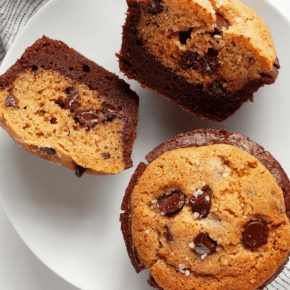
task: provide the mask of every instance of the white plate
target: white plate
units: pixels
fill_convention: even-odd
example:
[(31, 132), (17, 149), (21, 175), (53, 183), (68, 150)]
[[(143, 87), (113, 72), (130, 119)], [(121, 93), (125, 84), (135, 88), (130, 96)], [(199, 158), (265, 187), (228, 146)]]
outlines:
[[(29, 248), (49, 267), (63, 278), (82, 289), (125, 289), (129, 290), (142, 289), (151, 289), (145, 281), (148, 275), (147, 270), (137, 276), (130, 262), (120, 229), (119, 216), (121, 202), (127, 185), (136, 166), (148, 152), (165, 140), (183, 132), (200, 128), (223, 128), (244, 134), (262, 145), (278, 159), (288, 174), (290, 174), (290, 138), (287, 132), (290, 121), (289, 75), (290, 71), (289, 39), (290, 23), (266, 1), (243, 0), (244, 2), (255, 9), (263, 18), (271, 29), (282, 68), (275, 84), (261, 89), (255, 96), (254, 103), (246, 103), (233, 117), (222, 123), (211, 123), (192, 116), (153, 92), (142, 89), (136, 81), (130, 81), (131, 88), (137, 92), (141, 99), (139, 113), (138, 135), (133, 152), (134, 167), (118, 175), (101, 177), (85, 175), (79, 179), (69, 170), (31, 155), (15, 144), (5, 131), (0, 130), (0, 198), (8, 216), (17, 231)], [(121, 44), (121, 27), (125, 22), (126, 0), (112, 0), (108, 1), (94, 0), (51, 0), (29, 23), (17, 38), (8, 53), (2, 65), (0, 73), (4, 73), (21, 55), (25, 48), (43, 35), (63, 41), (100, 65), (126, 79), (119, 69), (115, 53), (119, 51)]]

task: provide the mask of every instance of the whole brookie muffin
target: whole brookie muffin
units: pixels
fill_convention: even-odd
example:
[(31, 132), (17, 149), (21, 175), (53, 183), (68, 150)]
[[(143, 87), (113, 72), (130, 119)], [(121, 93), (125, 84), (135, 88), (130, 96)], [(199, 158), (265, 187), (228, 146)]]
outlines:
[(5, 74), (0, 77), (0, 124), (18, 144), (31, 153), (60, 164), (75, 171), (78, 177), (85, 173), (98, 175), (118, 173), (132, 166), (131, 154), (134, 141), (136, 137), (136, 129), (138, 118), (138, 96), (130, 88), (128, 84), (103, 68), (60, 41), (55, 41), (44, 36), (31, 46), (27, 48), (22, 56)]
[(151, 88), (171, 101), (175, 102), (187, 111), (195, 115), (211, 121), (222, 121), (232, 115), (245, 102), (253, 99), (253, 95), (262, 85), (274, 83), (278, 75), (279, 63), (277, 59), (272, 37), (268, 28), (259, 15), (240, 1), (233, 0), (127, 0), (128, 6), (127, 18), (123, 30), (123, 38), (121, 50), (118, 56), (121, 71), (130, 79), (135, 79), (140, 82), (143, 87)]
[(196, 289), (203, 290), (261, 290), (278, 276), (289, 259), (290, 241), (289, 237), (290, 231), (290, 190), (288, 177), (277, 161), (261, 146), (242, 135), (221, 130), (201, 129), (180, 135), (160, 145), (145, 157), (149, 164), (140, 163), (131, 179), (122, 203), (121, 225), (129, 256), (137, 272), (148, 267), (150, 276), (147, 283), (158, 289), (171, 290), (183, 289), (188, 290)]

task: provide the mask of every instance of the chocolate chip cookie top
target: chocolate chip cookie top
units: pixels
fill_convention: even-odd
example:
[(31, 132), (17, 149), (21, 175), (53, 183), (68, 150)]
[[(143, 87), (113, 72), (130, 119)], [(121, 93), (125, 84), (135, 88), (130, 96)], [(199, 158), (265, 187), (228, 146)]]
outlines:
[[(148, 268), (151, 277), (150, 284), (165, 290), (170, 289), (256, 289), (272, 277), (287, 258), (290, 247), (290, 242), (287, 238), (290, 232), (289, 222), (285, 212), (285, 204), (281, 187), (270, 172), (252, 155), (236, 147), (225, 144), (216, 144), (207, 146), (182, 148), (168, 151), (155, 158), (151, 154), (152, 162), (146, 167), (141, 165), (139, 174), (134, 175), (134, 187), (129, 206), (127, 194), (122, 207), (126, 212), (130, 211), (132, 245), (138, 256), (139, 269)], [(151, 156), (146, 155), (149, 162)], [(170, 144), (174, 147), (174, 141)]]

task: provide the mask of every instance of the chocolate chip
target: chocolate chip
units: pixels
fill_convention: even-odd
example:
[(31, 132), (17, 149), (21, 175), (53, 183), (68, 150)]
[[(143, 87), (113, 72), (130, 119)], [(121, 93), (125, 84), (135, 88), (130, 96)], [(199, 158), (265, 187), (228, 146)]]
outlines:
[(221, 15), (217, 13), (216, 14), (216, 19), (217, 17), (214, 29), (214, 32), (210, 34), (212, 35), (210, 36), (218, 35), (222, 35), (223, 31), (222, 30), (223, 27), (228, 28), (230, 25), (230, 23)]
[(34, 73), (38, 70), (38, 67), (34, 65), (33, 65), (31, 69)]
[(56, 152), (55, 149), (47, 147), (40, 147), (38, 148), (49, 155), (53, 155), (57, 153)]
[(247, 223), (244, 228), (243, 235), (243, 242), (246, 247), (254, 248), (258, 248), (266, 244), (267, 244), (267, 242), (269, 230), (267, 226), (265, 221), (261, 220), (257, 220), (257, 221), (252, 220)]
[(198, 235), (194, 241), (195, 248), (194, 249), (195, 252), (200, 255), (210, 254), (216, 252), (217, 244), (216, 242), (209, 237), (208, 233), (204, 232), (199, 234)]
[(83, 110), (77, 109), (75, 112), (75, 118), (80, 124), (85, 125), (92, 128), (95, 125), (99, 123), (99, 119), (98, 112), (95, 110), (91, 108), (92, 109), (85, 110), (81, 111)]
[(181, 54), (181, 59), (179, 65), (182, 69), (186, 70), (188, 69), (192, 69), (196, 70), (197, 68), (198, 67), (196, 62), (199, 54), (198, 52), (186, 51)]
[(273, 63), (274, 67), (275, 67), (279, 69), (280, 69), (280, 66), (279, 59), (276, 57), (274, 64)]
[(165, 229), (164, 236), (164, 237), (168, 242), (170, 241), (174, 241), (174, 237), (170, 229), (166, 224), (164, 228)]
[(181, 44), (186, 44), (188, 38), (189, 40), (191, 37), (191, 33), (193, 29), (194, 28), (190, 28), (188, 31), (181, 31), (179, 34), (180, 37), (179, 40)]
[(203, 73), (210, 75), (214, 74), (218, 69), (219, 67), (218, 58), (217, 60), (218, 52), (216, 49), (209, 48), (207, 53), (205, 54), (203, 58), (199, 59), (199, 62), (201, 66)]
[(58, 99), (54, 101), (57, 105), (58, 105), (63, 109), (66, 107), (65, 103), (62, 99)]
[(75, 175), (79, 178), (81, 178), (83, 175), (88, 169), (89, 168), (85, 168), (75, 163)]
[(162, 3), (162, 0), (151, 0), (151, 2), (147, 5), (146, 10), (145, 8), (146, 13), (154, 15), (156, 15), (164, 10), (164, 6), (160, 3)]
[(178, 212), (184, 207), (186, 199), (186, 196), (179, 190), (174, 190), (168, 195), (164, 195), (160, 196), (157, 200), (158, 207), (160, 208), (162, 216), (163, 215), (169, 215), (174, 214)]
[(90, 72), (90, 67), (89, 66), (84, 64), (82, 68), (83, 72)]
[(260, 75), (261, 77), (267, 79), (265, 80), (269, 79), (271, 83), (272, 78), (273, 79), (276, 79), (278, 75), (279, 74), (278, 69), (280, 69), (280, 64), (278, 58), (276, 58), (274, 63), (272, 67), (272, 71), (265, 73), (260, 73)]
[(104, 107), (102, 111), (103, 115), (107, 118), (104, 119), (107, 121), (111, 121), (115, 119), (123, 117), (122, 116), (122, 115), (117, 107), (112, 104), (108, 103), (104, 103), (103, 105)]
[(133, 64), (131, 64), (128, 60), (122, 59), (121, 60), (122, 62), (125, 66), (129, 68), (133, 66)]
[(101, 155), (105, 158), (103, 159), (109, 159), (110, 157), (110, 153), (104, 153)]
[(206, 92), (207, 94), (221, 98), (226, 95), (226, 91), (223, 86), (223, 82), (221, 80), (217, 81), (217, 80), (212, 83), (212, 84), (207, 87)]
[(189, 201), (189, 204), (191, 205), (193, 213), (197, 213), (200, 215), (197, 217), (202, 218), (204, 218), (208, 216), (211, 206), (211, 190), (208, 185), (205, 187), (204, 187), (200, 193), (197, 192), (196, 196), (192, 197)]
[(218, 56), (219, 51), (212, 48), (209, 48), (206, 54), (207, 57), (210, 58), (214, 58)]
[(73, 87), (67, 87), (65, 90), (66, 94), (70, 94), (74, 92), (75, 91)]
[(53, 124), (57, 124), (57, 119), (54, 117), (50, 119), (50, 123)]
[(70, 109), (74, 109), (78, 106), (78, 102), (77, 101), (80, 94), (80, 92), (74, 90), (74, 88), (70, 87), (69, 88), (65, 88), (67, 89), (65, 90), (67, 95), (66, 104), (66, 108)]
[(5, 107), (16, 107), (17, 105), (17, 100), (13, 94), (11, 93), (10, 92), (5, 101)]

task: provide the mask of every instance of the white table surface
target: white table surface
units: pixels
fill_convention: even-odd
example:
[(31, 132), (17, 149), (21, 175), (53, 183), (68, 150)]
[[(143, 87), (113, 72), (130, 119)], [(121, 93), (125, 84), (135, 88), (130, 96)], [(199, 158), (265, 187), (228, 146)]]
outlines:
[[(27, 247), (20, 238), (7, 218), (0, 204), (0, 290), (76, 290), (78, 289), (62, 279), (40, 262), (35, 256)], [(278, 8), (290, 21), (290, 0), (271, 0)]]

